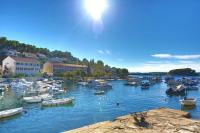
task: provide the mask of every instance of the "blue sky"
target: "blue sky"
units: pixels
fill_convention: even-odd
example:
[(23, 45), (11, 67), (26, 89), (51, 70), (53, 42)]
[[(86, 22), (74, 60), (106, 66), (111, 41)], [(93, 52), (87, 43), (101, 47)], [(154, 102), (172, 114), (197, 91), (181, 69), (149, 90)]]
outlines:
[(52, 50), (59, 49), (57, 50), (70, 51), (75, 56), (80, 58), (95, 59), (95, 60), (100, 59), (112, 66), (125, 67), (134, 72), (138, 71), (142, 72), (157, 71), (167, 71), (174, 68), (191, 67), (200, 72), (200, 1), (198, 0), (107, 0), (108, 4), (108, 7), (102, 16), (101, 23), (93, 20), (86, 12), (84, 6), (84, 0), (0, 0), (0, 36), (5, 36), (9, 39), (14, 39), (23, 42), (33, 44), (40, 47), (46, 47)]

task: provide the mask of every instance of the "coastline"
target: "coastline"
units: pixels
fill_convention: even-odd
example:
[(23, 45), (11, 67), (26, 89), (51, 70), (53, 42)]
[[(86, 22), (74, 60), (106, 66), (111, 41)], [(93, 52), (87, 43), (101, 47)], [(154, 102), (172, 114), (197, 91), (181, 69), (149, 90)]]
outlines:
[[(168, 133), (196, 133), (200, 133), (200, 121), (191, 119), (189, 119), (190, 115), (188, 112), (177, 110), (165, 108), (158, 108), (160, 109), (155, 109), (144, 112), (133, 114), (131, 114), (124, 116), (119, 117), (112, 121), (107, 121), (98, 123), (91, 125), (86, 126), (76, 129), (63, 132), (64, 133)], [(144, 122), (138, 122), (138, 120), (140, 121), (141, 115), (143, 116), (144, 114), (145, 118)]]

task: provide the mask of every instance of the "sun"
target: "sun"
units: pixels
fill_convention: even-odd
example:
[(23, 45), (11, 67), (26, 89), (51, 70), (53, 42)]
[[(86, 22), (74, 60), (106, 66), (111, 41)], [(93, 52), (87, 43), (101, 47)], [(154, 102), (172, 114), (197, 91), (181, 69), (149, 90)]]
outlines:
[(108, 6), (107, 0), (85, 0), (84, 3), (86, 5), (84, 5), (87, 12), (95, 21), (101, 20), (102, 16), (102, 15), (107, 8)]

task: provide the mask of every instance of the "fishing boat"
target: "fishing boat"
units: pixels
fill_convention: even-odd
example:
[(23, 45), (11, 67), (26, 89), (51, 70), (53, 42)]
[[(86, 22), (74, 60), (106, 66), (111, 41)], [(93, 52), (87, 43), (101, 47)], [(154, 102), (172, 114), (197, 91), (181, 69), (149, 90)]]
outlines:
[(194, 98), (185, 98), (181, 100), (180, 101), (181, 105), (184, 106), (195, 106), (196, 104), (196, 99)]
[(22, 106), (21, 108), (17, 108), (6, 110), (0, 112), (0, 119), (3, 118), (8, 117), (21, 113), (23, 110)]
[(43, 101), (42, 104), (44, 106), (54, 106), (68, 104), (72, 103), (74, 99), (73, 97), (69, 98), (57, 99), (47, 101)]
[(97, 95), (101, 95), (105, 94), (105, 91), (97, 91), (93, 94)]

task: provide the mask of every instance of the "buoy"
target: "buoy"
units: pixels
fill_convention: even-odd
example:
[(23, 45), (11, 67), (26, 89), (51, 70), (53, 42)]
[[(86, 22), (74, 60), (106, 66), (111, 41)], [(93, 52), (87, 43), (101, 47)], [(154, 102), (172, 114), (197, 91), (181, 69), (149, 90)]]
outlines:
[(118, 106), (119, 106), (119, 103), (115, 104)]

